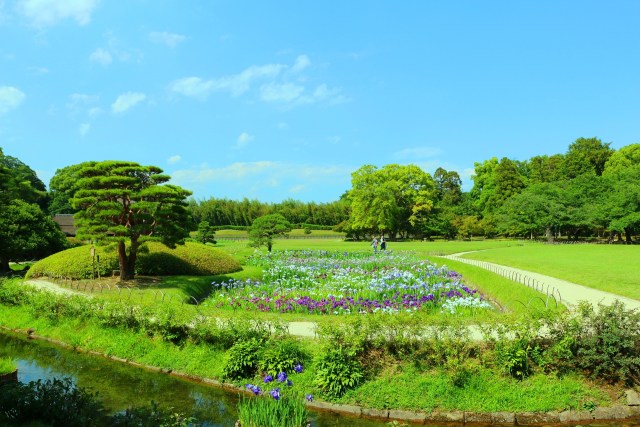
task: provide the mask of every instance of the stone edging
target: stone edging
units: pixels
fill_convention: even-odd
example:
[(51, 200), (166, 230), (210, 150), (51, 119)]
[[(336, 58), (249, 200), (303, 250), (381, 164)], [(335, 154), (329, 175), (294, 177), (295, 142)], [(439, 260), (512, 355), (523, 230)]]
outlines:
[[(532, 426), (554, 424), (572, 424), (576, 422), (620, 421), (640, 419), (640, 398), (635, 391), (630, 390), (626, 392), (629, 405), (618, 405), (610, 407), (597, 407), (592, 411), (575, 411), (571, 410), (544, 412), (506, 412), (480, 413), (465, 411), (436, 411), (428, 413), (416, 411), (393, 409), (375, 409), (352, 405), (335, 404), (321, 401), (305, 402), (307, 407), (314, 410), (330, 412), (356, 417), (363, 417), (381, 420), (395, 420), (409, 422), (413, 424), (454, 423), (458, 425), (472, 425), (477, 424), (507, 426)], [(26, 330), (10, 328), (0, 325), (0, 329), (19, 335), (27, 335), (32, 339), (36, 339), (48, 342), (64, 348), (70, 349), (92, 355), (98, 356), (155, 372), (162, 373), (227, 390), (247, 393), (245, 389), (234, 384), (228, 383), (171, 370), (143, 364), (130, 360), (93, 351), (87, 351), (73, 347), (67, 343), (47, 337), (37, 335)]]

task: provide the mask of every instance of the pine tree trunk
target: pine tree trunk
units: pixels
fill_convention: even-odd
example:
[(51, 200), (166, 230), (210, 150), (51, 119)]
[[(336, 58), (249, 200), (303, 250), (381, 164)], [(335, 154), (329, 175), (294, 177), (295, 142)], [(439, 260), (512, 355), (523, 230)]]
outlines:
[(120, 280), (127, 280), (126, 275), (126, 271), (127, 259), (125, 241), (121, 239), (118, 243), (118, 257), (120, 276)]

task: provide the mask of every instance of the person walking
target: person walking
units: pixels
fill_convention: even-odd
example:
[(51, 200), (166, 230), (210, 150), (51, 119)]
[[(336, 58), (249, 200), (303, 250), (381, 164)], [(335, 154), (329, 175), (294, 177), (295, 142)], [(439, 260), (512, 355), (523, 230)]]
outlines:
[(383, 235), (380, 238), (380, 247), (381, 251), (386, 251), (386, 241)]
[(373, 246), (374, 253), (377, 253), (378, 245), (378, 241), (374, 236), (373, 239), (371, 243), (372, 248)]

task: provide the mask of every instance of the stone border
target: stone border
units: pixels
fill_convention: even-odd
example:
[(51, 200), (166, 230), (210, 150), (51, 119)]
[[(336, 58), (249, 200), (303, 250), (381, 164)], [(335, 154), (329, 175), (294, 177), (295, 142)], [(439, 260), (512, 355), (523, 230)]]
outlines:
[[(629, 405), (618, 405), (610, 407), (597, 407), (592, 411), (575, 411), (571, 410), (544, 412), (506, 412), (480, 413), (465, 411), (441, 411), (425, 412), (396, 409), (379, 409), (367, 408), (355, 405), (334, 404), (322, 401), (305, 402), (307, 407), (313, 410), (341, 414), (353, 417), (369, 418), (379, 420), (402, 421), (417, 425), (430, 425), (434, 423), (444, 424), (467, 425), (524, 426), (538, 426), (552, 424), (572, 424), (578, 422), (607, 422), (640, 420), (640, 396), (633, 390), (627, 390), (626, 397)], [(87, 351), (77, 348), (64, 342), (47, 337), (36, 335), (31, 330), (13, 329), (0, 325), (0, 329), (18, 335), (26, 335), (30, 338), (48, 342), (61, 347), (127, 364), (154, 372), (162, 373), (191, 381), (208, 385), (226, 390), (247, 393), (247, 390), (232, 383), (226, 383), (213, 379), (143, 364), (130, 360), (94, 351)]]
[(18, 380), (18, 370), (16, 369), (15, 371), (0, 375), (0, 385), (5, 383), (12, 382), (17, 382)]

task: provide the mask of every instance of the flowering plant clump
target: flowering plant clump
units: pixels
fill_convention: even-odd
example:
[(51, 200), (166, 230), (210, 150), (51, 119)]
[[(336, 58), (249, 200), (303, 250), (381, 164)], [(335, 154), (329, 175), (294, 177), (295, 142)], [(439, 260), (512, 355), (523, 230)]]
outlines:
[[(242, 398), (238, 407), (239, 423), (244, 426), (273, 426), (300, 427), (308, 424), (308, 417), (303, 398), (296, 394), (289, 394), (281, 387), (274, 387), (267, 391), (263, 391), (259, 386), (252, 384), (246, 384), (246, 389), (256, 396), (250, 399)], [(263, 376), (263, 383), (267, 384), (275, 381), (284, 384), (290, 389), (294, 384), (285, 372), (280, 372), (275, 378), (270, 375)], [(297, 374), (303, 371), (302, 365), (298, 364), (294, 370)], [(309, 402), (313, 401), (313, 395), (307, 394), (303, 397)]]
[(455, 312), (458, 307), (479, 308), (488, 308), (492, 307), (479, 294), (462, 283), (460, 274), (423, 260), (410, 253), (387, 253), (381, 254), (317, 251), (281, 251), (252, 257), (248, 260), (248, 264), (264, 267), (263, 281), (245, 280), (233, 280), (213, 284), (215, 288), (206, 304), (218, 307), (287, 313), (338, 314), (413, 311), (422, 309)]

